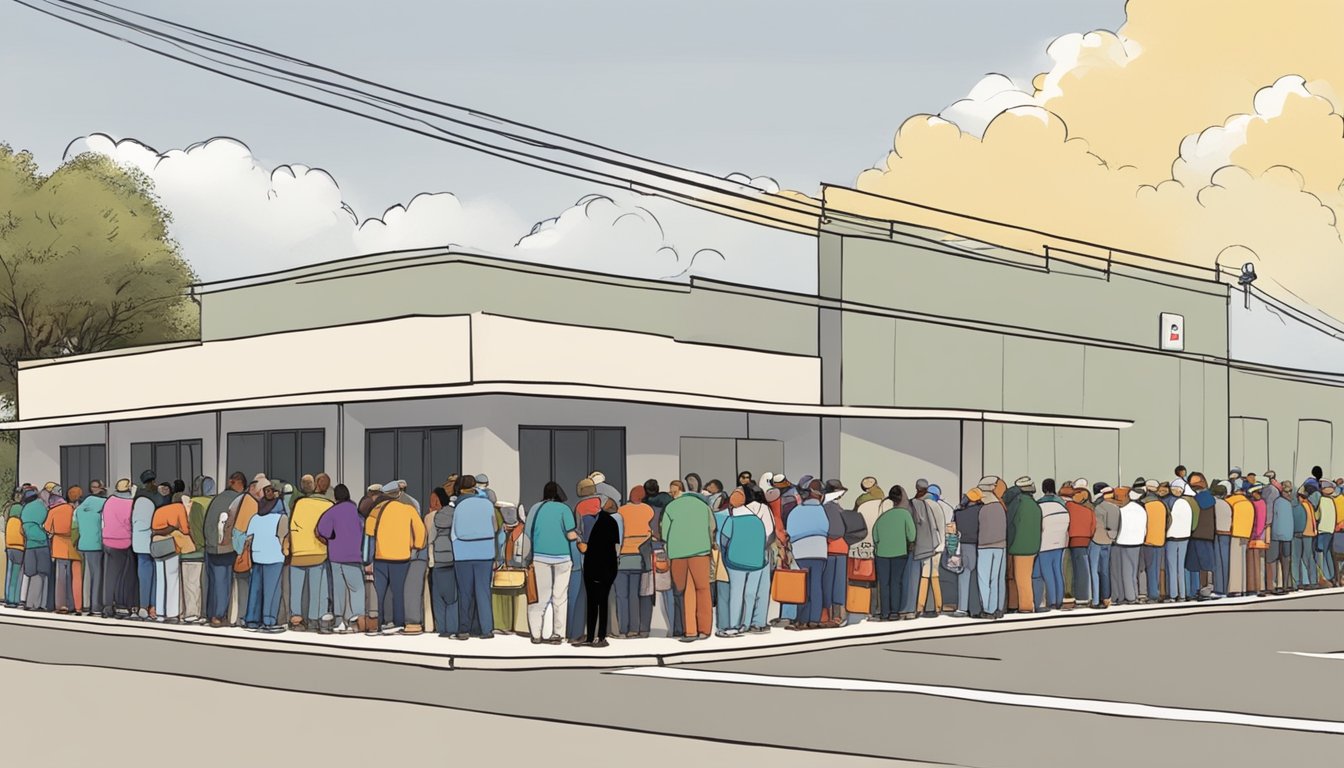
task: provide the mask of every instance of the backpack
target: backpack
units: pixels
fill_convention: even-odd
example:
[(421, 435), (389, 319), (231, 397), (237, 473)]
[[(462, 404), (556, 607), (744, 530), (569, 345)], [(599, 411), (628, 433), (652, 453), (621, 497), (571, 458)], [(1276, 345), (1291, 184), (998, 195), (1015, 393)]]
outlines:
[(464, 516), (461, 501), (455, 511), (453, 526), (457, 540), (470, 541), (492, 540), (495, 536), (493, 509), (488, 506), (484, 507), (489, 510), (489, 514), (476, 514), (471, 512), (470, 507), (466, 510), (470, 513)]
[(725, 535), (728, 539), (728, 545), (724, 557), (724, 563), (733, 570), (748, 571), (757, 571), (765, 566), (766, 533), (763, 522), (753, 514), (730, 516), (725, 524)]

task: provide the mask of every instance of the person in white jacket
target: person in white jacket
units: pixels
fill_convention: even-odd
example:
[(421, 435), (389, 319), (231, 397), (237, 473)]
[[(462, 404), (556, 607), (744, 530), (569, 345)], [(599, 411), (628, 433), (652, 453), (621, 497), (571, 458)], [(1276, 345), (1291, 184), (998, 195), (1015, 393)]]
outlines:
[(1114, 544), (1113, 554), (1119, 561), (1119, 572), (1120, 582), (1118, 590), (1120, 597), (1119, 604), (1136, 604), (1138, 596), (1138, 569), (1140, 552), (1147, 533), (1147, 512), (1138, 501), (1142, 496), (1140, 492), (1126, 488), (1120, 488), (1115, 491), (1115, 502), (1120, 508), (1120, 524)]
[(1170, 486), (1172, 501), (1170, 508), (1170, 523), (1168, 527), (1164, 552), (1168, 585), (1166, 602), (1178, 601), (1183, 602), (1190, 599), (1187, 589), (1188, 583), (1185, 577), (1185, 563), (1196, 509), (1193, 490), (1180, 480), (1173, 480)]

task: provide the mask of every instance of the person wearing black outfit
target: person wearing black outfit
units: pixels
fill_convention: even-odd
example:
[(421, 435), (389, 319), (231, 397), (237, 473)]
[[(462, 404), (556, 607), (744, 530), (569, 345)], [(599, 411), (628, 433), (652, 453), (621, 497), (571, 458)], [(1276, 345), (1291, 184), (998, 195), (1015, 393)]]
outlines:
[(608, 603), (609, 594), (616, 577), (621, 543), (620, 528), (609, 510), (605, 506), (597, 515), (587, 541), (583, 566), (583, 577), (587, 593), (586, 634), (582, 644), (594, 647), (608, 647), (607, 637), (609, 616)]

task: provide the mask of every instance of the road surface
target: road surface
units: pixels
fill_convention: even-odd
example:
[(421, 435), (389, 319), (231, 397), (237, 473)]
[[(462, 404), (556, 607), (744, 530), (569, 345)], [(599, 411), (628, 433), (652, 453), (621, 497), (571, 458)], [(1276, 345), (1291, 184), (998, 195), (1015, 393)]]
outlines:
[[(71, 761), (134, 754), (146, 765), (175, 763), (195, 752), (200, 765), (236, 765), (240, 732), (223, 724), (246, 717), (275, 716), (274, 736), (261, 752), (336, 765), (363, 765), (399, 759), (513, 761), (603, 765), (848, 765), (898, 759), (909, 765), (1019, 766), (1272, 765), (1290, 756), (1303, 764), (1334, 765), (1344, 747), (1344, 713), (1336, 704), (1344, 675), (1344, 595), (1332, 594), (1251, 605), (1237, 612), (1149, 616), (1096, 625), (1009, 628), (989, 634), (922, 639), (745, 661), (619, 670), (470, 671), (210, 646), (164, 639), (112, 637), (48, 628), (0, 626), (0, 677), (10, 694), (4, 728), (8, 755)], [(144, 728), (147, 751), (125, 749)], [(54, 717), (64, 707), (92, 720)]]

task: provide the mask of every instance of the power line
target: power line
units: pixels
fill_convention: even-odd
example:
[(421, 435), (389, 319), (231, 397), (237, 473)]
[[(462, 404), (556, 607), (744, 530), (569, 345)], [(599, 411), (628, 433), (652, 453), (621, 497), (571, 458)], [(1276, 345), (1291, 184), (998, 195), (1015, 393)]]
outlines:
[[(398, 94), (407, 93), (240, 42), (166, 21), (194, 36), (219, 38), (236, 51), (260, 51), (264, 53), (237, 53), (196, 42), (81, 3), (58, 0), (15, 0), (18, 4), (86, 30), (178, 62), (257, 87), (537, 169), (611, 187), (652, 194), (755, 223), (802, 232), (816, 232), (819, 204), (734, 188), (734, 182), (656, 162), (542, 129), (449, 105), (451, 109), (468, 112), (469, 118), (456, 117), (299, 71), (295, 67), (312, 67)], [(525, 135), (530, 131), (597, 149), (580, 149)], [(546, 155), (549, 151), (599, 164), (595, 169)], [(520, 133), (484, 124), (486, 120), (506, 123), (521, 129)], [(489, 138), (474, 137), (461, 129), (483, 133)], [(602, 153), (611, 153), (627, 159), (606, 158)], [(453, 124), (453, 129), (436, 123), (437, 119)], [(412, 99), (444, 104), (413, 95)]]

